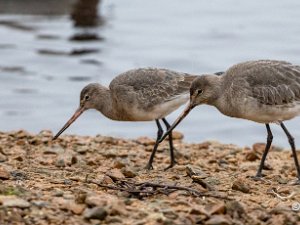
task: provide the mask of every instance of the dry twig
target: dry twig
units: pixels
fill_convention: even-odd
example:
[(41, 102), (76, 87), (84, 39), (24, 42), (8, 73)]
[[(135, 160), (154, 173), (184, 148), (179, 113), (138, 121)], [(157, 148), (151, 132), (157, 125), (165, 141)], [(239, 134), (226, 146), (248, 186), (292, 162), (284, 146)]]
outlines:
[(228, 197), (214, 192), (201, 192), (195, 189), (188, 187), (175, 185), (171, 185), (158, 183), (146, 182), (136, 183), (129, 181), (123, 180), (119, 180), (114, 183), (117, 185), (110, 185), (104, 184), (95, 180), (91, 180), (90, 183), (92, 183), (96, 184), (101, 187), (116, 190), (124, 191), (134, 195), (140, 198), (157, 194), (163, 194), (167, 195), (175, 191), (180, 190), (186, 191), (191, 195), (197, 197), (213, 197), (223, 199), (231, 200), (232, 199)]

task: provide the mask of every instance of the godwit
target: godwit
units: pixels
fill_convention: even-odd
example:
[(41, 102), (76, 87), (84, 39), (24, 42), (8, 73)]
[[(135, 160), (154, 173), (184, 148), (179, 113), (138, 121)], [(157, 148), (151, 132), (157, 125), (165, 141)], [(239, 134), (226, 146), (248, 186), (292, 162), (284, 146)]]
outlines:
[(195, 106), (202, 104), (206, 104), (214, 106), (222, 113), (231, 117), (246, 119), (265, 124), (267, 131), (267, 143), (255, 178), (261, 178), (265, 160), (271, 145), (273, 137), (269, 123), (279, 123), (288, 138), (291, 147), (298, 176), (297, 184), (300, 184), (300, 170), (295, 146), (294, 139), (283, 123), (283, 121), (291, 119), (300, 114), (300, 67), (284, 61), (264, 60), (258, 60), (256, 61), (250, 61), (234, 65), (230, 68), (221, 76), (211, 75), (204, 75), (197, 78), (193, 81), (190, 90), (190, 101), (188, 106), (168, 130), (164, 136), (159, 140), (161, 141), (181, 122)]
[[(128, 71), (122, 74), (113, 79), (108, 88), (96, 83), (92, 83), (83, 88), (80, 95), (80, 106), (71, 118), (55, 136), (53, 140), (57, 138), (86, 110), (91, 109), (95, 109), (99, 111), (105, 116), (112, 120), (127, 121), (155, 121), (158, 128), (156, 142), (146, 168), (152, 169), (152, 163), (159, 143), (158, 141), (163, 134), (163, 130), (159, 121), (160, 120), (165, 124), (167, 130), (170, 126), (165, 117), (169, 114), (188, 101), (189, 97), (189, 89), (192, 82), (196, 76), (184, 73), (181, 73), (165, 69), (145, 68), (141, 68)], [(171, 161), (169, 168), (174, 166), (175, 162), (172, 132), (169, 132), (170, 159)]]

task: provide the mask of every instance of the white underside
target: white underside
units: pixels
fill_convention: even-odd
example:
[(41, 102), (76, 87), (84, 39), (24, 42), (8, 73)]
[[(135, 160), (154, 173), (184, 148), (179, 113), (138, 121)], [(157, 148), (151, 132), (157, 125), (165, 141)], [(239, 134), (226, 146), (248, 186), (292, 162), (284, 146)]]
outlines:
[(135, 119), (135, 121), (151, 121), (156, 119), (160, 119), (165, 117), (177, 109), (182, 105), (186, 103), (189, 99), (189, 95), (187, 92), (187, 94), (179, 96), (176, 98), (167, 102), (157, 105), (151, 109), (152, 110), (147, 111), (137, 108), (131, 109), (130, 115), (131, 114)]
[(258, 106), (253, 105), (250, 107), (244, 107), (248, 110), (244, 110), (242, 118), (250, 120), (261, 123), (270, 123), (275, 122), (275, 123), (287, 120), (289, 120), (299, 115), (300, 115), (300, 102), (295, 102), (288, 105), (277, 106), (273, 106), (267, 105), (258, 107)]

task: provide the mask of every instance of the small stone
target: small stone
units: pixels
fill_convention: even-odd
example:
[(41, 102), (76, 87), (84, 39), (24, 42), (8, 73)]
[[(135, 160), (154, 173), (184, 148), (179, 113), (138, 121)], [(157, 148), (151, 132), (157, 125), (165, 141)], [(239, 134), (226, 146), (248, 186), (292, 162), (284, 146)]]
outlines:
[(228, 225), (232, 224), (232, 223), (229, 219), (222, 215), (216, 215), (212, 216), (208, 221), (207, 220), (205, 224), (208, 225)]
[(116, 160), (114, 163), (114, 168), (121, 169), (126, 166), (125, 162), (122, 160)]
[(155, 140), (148, 137), (140, 137), (136, 140), (137, 142), (137, 143), (147, 146), (151, 145), (152, 147), (155, 143)]
[(196, 146), (200, 149), (208, 149), (211, 144), (210, 142), (204, 142), (199, 144)]
[(13, 159), (16, 160), (20, 162), (24, 161), (24, 158), (22, 156), (18, 156)]
[(167, 218), (173, 220), (177, 219), (178, 218), (178, 214), (172, 210), (170, 209), (166, 209), (162, 210), (163, 215)]
[(79, 204), (84, 204), (86, 200), (87, 196), (87, 193), (84, 191), (80, 191), (76, 193), (75, 198), (75, 202)]
[(17, 145), (24, 146), (26, 143), (26, 141), (22, 139), (18, 140), (16, 142)]
[[(178, 131), (174, 131), (173, 129), (172, 134), (172, 136), (173, 140), (182, 140), (184, 137), (183, 133), (182, 133)], [(169, 136), (167, 136), (166, 140), (170, 139), (169, 138)]]
[(58, 167), (65, 167), (65, 160), (62, 158), (60, 158), (55, 161), (55, 166)]
[(4, 167), (0, 167), (0, 179), (5, 180), (6, 180), (10, 178), (10, 174)]
[(97, 135), (94, 140), (96, 143), (110, 144), (114, 145), (117, 144), (118, 140), (112, 137), (109, 137)]
[(91, 207), (98, 206), (103, 206), (107, 205), (107, 200), (101, 195), (90, 195), (85, 198), (85, 204), (86, 204)]
[(186, 172), (189, 177), (196, 176), (200, 179), (203, 179), (208, 177), (208, 175), (201, 170), (201, 168), (189, 165), (187, 165), (186, 168)]
[(84, 153), (88, 152), (89, 148), (86, 146), (76, 146), (75, 151), (79, 153), (80, 154), (86, 154)]
[(53, 194), (53, 196), (59, 197), (63, 196), (64, 192), (62, 190), (58, 189), (56, 189)]
[(123, 170), (121, 170), (123, 174), (126, 178), (132, 178), (137, 176), (138, 175), (136, 171), (133, 170), (133, 168), (127, 167), (123, 168), (121, 169)]
[(2, 203), (2, 206), (5, 207), (13, 207), (22, 208), (26, 208), (30, 207), (30, 203), (27, 201), (23, 199), (15, 197), (16, 196), (0, 196), (0, 203)]
[(15, 137), (20, 138), (20, 139), (23, 138), (28, 137), (30, 135), (27, 131), (23, 130), (20, 130), (15, 133)]
[(103, 155), (108, 158), (114, 158), (118, 156), (119, 152), (117, 149), (113, 148), (111, 149), (110, 149), (104, 152)]
[(209, 177), (205, 179), (205, 183), (206, 182), (210, 185), (219, 185), (220, 184), (220, 180), (217, 178), (213, 177)]
[(243, 217), (246, 213), (246, 211), (243, 205), (238, 201), (232, 200), (234, 201), (230, 201), (226, 203), (226, 213), (232, 216), (232, 218), (235, 214), (236, 215), (240, 218), (244, 218)]
[(55, 155), (61, 154), (65, 151), (64, 150), (62, 147), (53, 146), (51, 147), (45, 147), (43, 153), (46, 154), (57, 154)]
[(238, 179), (234, 181), (232, 185), (232, 189), (235, 190), (240, 191), (244, 193), (249, 193), (250, 191), (250, 186), (244, 181), (246, 180)]
[(261, 154), (264, 152), (266, 144), (264, 143), (255, 143), (254, 145), (253, 143), (252, 150), (255, 152)]
[(258, 159), (259, 159), (259, 157), (258, 153), (252, 150), (249, 150), (246, 154), (245, 159), (248, 161), (254, 161)]
[(71, 158), (71, 165), (76, 164), (78, 161), (78, 159), (74, 154)]
[(277, 180), (278, 183), (281, 184), (287, 184), (288, 183), (288, 179), (279, 177)]
[(104, 208), (100, 207), (96, 207), (92, 208), (86, 208), (84, 212), (84, 218), (89, 219), (94, 219), (103, 220), (107, 217), (108, 213), (107, 212)]
[(48, 202), (44, 201), (40, 201), (36, 200), (38, 201), (32, 201), (32, 203), (33, 205), (39, 207), (37, 208), (42, 208), (47, 206), (48, 204)]
[(21, 171), (16, 170), (11, 172), (11, 176), (12, 176), (14, 180), (27, 180), (28, 178), (28, 177), (26, 173)]
[(72, 203), (74, 204), (70, 204), (69, 208), (74, 214), (78, 215), (82, 214), (83, 210), (84, 212), (85, 206), (84, 204), (80, 204)]
[(108, 176), (111, 178), (113, 179), (111, 180), (117, 180), (124, 179), (125, 177), (123, 173), (118, 169), (113, 169), (109, 171), (105, 174)]
[(110, 176), (104, 175), (102, 179), (101, 178), (101, 183), (108, 184), (113, 184), (114, 183), (112, 179), (113, 178), (108, 177)]
[(52, 131), (48, 130), (44, 130), (40, 131), (41, 132), (37, 135), (40, 136), (44, 137), (48, 137), (52, 138), (53, 136), (53, 135)]
[(1, 153), (0, 154), (0, 163), (3, 162), (7, 161), (7, 157)]
[(225, 206), (224, 202), (218, 202), (220, 203), (210, 204), (205, 207), (205, 209), (208, 213), (209, 214), (211, 215), (216, 214), (224, 214), (225, 212)]

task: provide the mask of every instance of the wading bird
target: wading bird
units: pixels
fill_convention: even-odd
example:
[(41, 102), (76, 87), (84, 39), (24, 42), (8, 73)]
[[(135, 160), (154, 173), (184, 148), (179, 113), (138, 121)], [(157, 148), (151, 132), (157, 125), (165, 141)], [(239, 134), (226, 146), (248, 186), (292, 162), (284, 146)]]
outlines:
[[(156, 141), (148, 163), (145, 169), (152, 169), (152, 163), (159, 143), (158, 141), (163, 134), (163, 130), (159, 121), (162, 121), (168, 130), (170, 126), (165, 117), (184, 104), (189, 100), (189, 90), (191, 83), (197, 76), (185, 73), (181, 73), (165, 69), (145, 68), (141, 68), (128, 71), (118, 76), (112, 80), (108, 88), (96, 83), (92, 83), (83, 88), (80, 95), (80, 106), (71, 118), (55, 136), (53, 140), (57, 139), (85, 110), (92, 109), (96, 109), (109, 119), (121, 121), (155, 121), (158, 128)], [(173, 145), (172, 132), (169, 132), (170, 160), (170, 164), (168, 168), (173, 167), (176, 162), (174, 155), (174, 149)], [(221, 74), (222, 72), (216, 73)]]
[(182, 121), (195, 106), (203, 104), (214, 106), (223, 114), (232, 117), (245, 119), (265, 124), (267, 131), (267, 143), (255, 178), (261, 178), (265, 160), (271, 145), (273, 137), (269, 123), (277, 123), (281, 126), (287, 137), (291, 147), (298, 177), (297, 183), (300, 184), (300, 169), (295, 146), (294, 139), (285, 126), (283, 121), (294, 118), (300, 114), (300, 67), (284, 61), (266, 60), (257, 60), (237, 64), (228, 69), (222, 76), (211, 75), (206, 75), (200, 76), (192, 82), (190, 90), (190, 101), (188, 106), (168, 130), (160, 140), (160, 142)]

